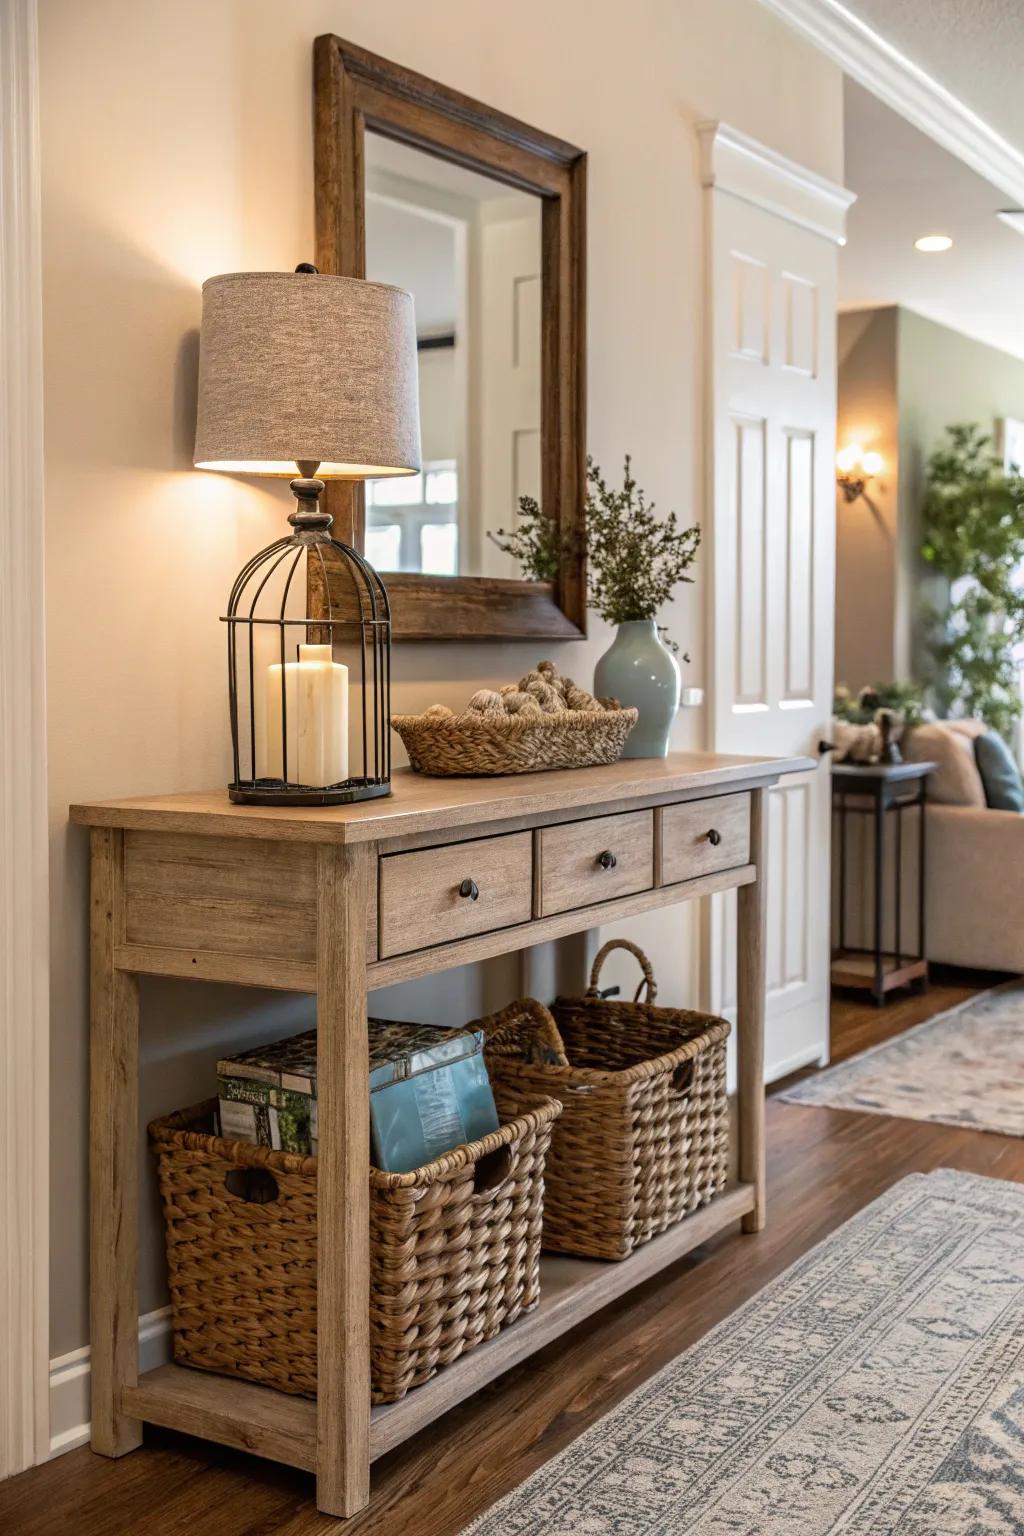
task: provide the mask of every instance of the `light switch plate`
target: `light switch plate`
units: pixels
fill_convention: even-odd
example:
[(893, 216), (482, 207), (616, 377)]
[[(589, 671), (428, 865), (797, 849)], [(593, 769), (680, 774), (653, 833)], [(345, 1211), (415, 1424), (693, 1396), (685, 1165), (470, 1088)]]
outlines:
[(681, 707), (698, 707), (702, 705), (704, 701), (704, 689), (696, 687), (690, 687), (682, 689), (680, 699)]

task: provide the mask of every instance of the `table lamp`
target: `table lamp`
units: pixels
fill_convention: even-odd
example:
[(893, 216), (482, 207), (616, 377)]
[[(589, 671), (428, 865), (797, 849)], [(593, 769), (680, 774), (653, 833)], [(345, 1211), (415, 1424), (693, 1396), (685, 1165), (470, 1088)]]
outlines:
[[(330, 805), (390, 793), (390, 612), (385, 585), (360, 552), (330, 537), (332, 518), (319, 504), (326, 478), (357, 480), (416, 473), (420, 467), (416, 337), (412, 295), (388, 285), (323, 274), (305, 263), (293, 273), (236, 273), (213, 277), (204, 283), (195, 466), (206, 470), (289, 478), (297, 504), (288, 519), (294, 531), (253, 556), (235, 579), (227, 611), (229, 698), (234, 774), (228, 793), (235, 802)], [(359, 657), (347, 666), (334, 658), (335, 642), (355, 648)]]

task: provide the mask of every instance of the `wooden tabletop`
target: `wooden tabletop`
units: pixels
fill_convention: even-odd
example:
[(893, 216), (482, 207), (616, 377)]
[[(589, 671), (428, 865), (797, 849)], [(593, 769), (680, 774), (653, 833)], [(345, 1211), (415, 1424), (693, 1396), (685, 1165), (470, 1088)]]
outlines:
[(393, 775), (391, 796), (349, 805), (329, 807), (280, 807), (231, 804), (225, 788), (72, 805), (69, 818), (77, 824), (184, 833), (330, 843), (357, 843), (579, 807), (598, 806), (611, 801), (705, 789), (710, 792), (773, 781), (781, 775), (810, 770), (817, 765), (809, 758), (771, 758), (678, 752), (661, 759), (624, 759), (608, 766), (496, 777), (434, 779), (399, 768)]

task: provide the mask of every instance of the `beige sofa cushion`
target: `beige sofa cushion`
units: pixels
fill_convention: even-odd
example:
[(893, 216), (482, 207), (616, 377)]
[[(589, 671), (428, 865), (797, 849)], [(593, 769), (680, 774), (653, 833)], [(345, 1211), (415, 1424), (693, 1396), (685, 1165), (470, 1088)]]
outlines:
[[(931, 805), (927, 811), (926, 944), (930, 960), (960, 966), (1011, 972), (1024, 972), (1024, 924), (1018, 919), (1024, 897), (1024, 815), (1010, 811)], [(913, 888), (914, 838), (905, 841), (904, 890)]]
[(927, 782), (928, 799), (941, 804), (984, 808), (986, 803), (983, 783), (975, 761), (973, 740), (985, 730), (984, 724), (974, 721), (924, 723), (907, 732), (900, 746), (906, 761), (933, 761), (937, 766)]

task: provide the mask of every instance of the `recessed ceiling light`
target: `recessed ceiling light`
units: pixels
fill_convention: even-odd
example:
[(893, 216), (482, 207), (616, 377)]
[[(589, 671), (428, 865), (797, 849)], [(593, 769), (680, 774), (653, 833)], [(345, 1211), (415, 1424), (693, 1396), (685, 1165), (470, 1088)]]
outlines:
[(946, 235), (938, 234), (921, 236), (913, 243), (918, 251), (929, 253), (942, 252), (951, 248), (953, 244), (952, 238)]

